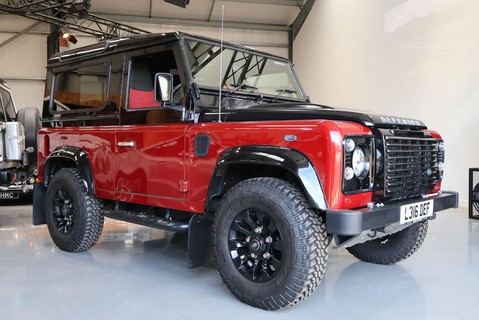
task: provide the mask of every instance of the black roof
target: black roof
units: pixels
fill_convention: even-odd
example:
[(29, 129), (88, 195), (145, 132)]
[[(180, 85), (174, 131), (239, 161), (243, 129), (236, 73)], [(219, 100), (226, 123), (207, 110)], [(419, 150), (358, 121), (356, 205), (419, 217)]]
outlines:
[[(172, 32), (168, 33), (154, 33), (143, 35), (135, 35), (122, 38), (101, 41), (97, 43), (54, 54), (49, 60), (47, 64), (60, 64), (77, 60), (82, 60), (88, 57), (127, 51), (145, 47), (149, 47), (156, 44), (160, 44), (178, 41), (183, 38), (188, 38), (219, 45), (221, 44), (220, 40), (178, 32)], [(235, 48), (240, 50), (273, 57), (282, 60), (287, 60), (285, 58), (273, 55), (244, 46), (229, 42), (225, 42), (222, 44), (226, 47)]]

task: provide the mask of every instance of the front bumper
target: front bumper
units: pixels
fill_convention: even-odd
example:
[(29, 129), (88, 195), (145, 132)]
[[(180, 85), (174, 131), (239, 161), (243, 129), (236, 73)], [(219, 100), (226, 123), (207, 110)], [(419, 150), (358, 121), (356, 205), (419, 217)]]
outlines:
[[(344, 236), (353, 236), (361, 234), (362, 232), (392, 225), (396, 225), (400, 223), (400, 206), (410, 204), (423, 200), (422, 199), (400, 201), (385, 205), (381, 207), (365, 208), (354, 210), (326, 210), (326, 229), (328, 234)], [(426, 198), (434, 200), (434, 213), (451, 208), (458, 208), (458, 192), (443, 191), (441, 194)]]

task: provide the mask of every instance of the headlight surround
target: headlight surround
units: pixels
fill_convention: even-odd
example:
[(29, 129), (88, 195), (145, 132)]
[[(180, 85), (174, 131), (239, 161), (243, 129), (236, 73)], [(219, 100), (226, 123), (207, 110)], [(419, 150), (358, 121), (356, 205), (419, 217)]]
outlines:
[(347, 194), (372, 190), (373, 184), (372, 185), (373, 177), (372, 169), (374, 166), (374, 160), (373, 156), (376, 152), (374, 144), (374, 138), (370, 136), (346, 136), (343, 142), (343, 192)]

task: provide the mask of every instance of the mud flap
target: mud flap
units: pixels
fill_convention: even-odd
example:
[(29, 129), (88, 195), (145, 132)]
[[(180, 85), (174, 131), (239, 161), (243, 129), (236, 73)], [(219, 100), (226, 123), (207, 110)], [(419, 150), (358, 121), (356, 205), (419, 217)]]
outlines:
[(209, 262), (213, 261), (211, 241), (211, 231), (213, 219), (213, 214), (195, 214), (190, 220), (189, 224), (188, 247), (188, 267), (191, 268), (197, 267)]
[(34, 185), (33, 194), (33, 212), (32, 219), (33, 225), (39, 225), (46, 224), (45, 209), (45, 204), (46, 188), (41, 184), (37, 183)]

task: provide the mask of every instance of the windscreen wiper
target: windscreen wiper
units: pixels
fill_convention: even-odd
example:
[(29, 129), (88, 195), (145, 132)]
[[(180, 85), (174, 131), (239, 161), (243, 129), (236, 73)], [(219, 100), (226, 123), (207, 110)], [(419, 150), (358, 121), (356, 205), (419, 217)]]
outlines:
[[(258, 90), (258, 88), (244, 83), (240, 84), (230, 84), (233, 88), (228, 91), (228, 92), (224, 94), (224, 98), (228, 98), (227, 97), (241, 89), (242, 90)], [(262, 100), (263, 99), (263, 95), (259, 93), (256, 93), (252, 91), (246, 91), (241, 93), (245, 94), (252, 95), (256, 96), (256, 100), (255, 98), (254, 101), (258, 102)]]
[(248, 90), (246, 89), (253, 90), (258, 90), (258, 88), (244, 83), (240, 84), (229, 84), (234, 88), (232, 89), (225, 94), (227, 95), (231, 94), (239, 90)]
[(271, 101), (272, 102), (276, 101), (279, 98), (284, 94), (286, 93), (289, 94), (296, 94), (298, 93), (294, 90), (289, 89), (285, 88), (286, 89), (279, 89), (274, 91), (279, 92)]

